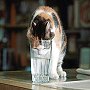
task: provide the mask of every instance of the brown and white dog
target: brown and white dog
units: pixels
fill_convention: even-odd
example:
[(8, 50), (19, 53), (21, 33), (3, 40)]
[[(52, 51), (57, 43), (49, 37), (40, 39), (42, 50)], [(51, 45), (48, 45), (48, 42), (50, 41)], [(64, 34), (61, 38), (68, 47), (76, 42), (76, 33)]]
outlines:
[(43, 50), (42, 52), (43, 49), (44, 51), (44, 46), (40, 44), (43, 43), (40, 41), (47, 40), (52, 40), (52, 46), (51, 46), (52, 48), (50, 61), (49, 70), (49, 74), (50, 78), (54, 79), (58, 79), (60, 77), (58, 76), (65, 77), (66, 77), (66, 73), (67, 72), (63, 71), (62, 66), (64, 55), (65, 57), (66, 45), (67, 41), (66, 36), (62, 28), (60, 20), (58, 15), (55, 10), (50, 7), (46, 6), (40, 6), (33, 14), (33, 16), (31, 20), (30, 27), (28, 29), (27, 36), (29, 40), (31, 43), (31, 47), (34, 48), (38, 49), (38, 50), (42, 51), (40, 54), (42, 54)]

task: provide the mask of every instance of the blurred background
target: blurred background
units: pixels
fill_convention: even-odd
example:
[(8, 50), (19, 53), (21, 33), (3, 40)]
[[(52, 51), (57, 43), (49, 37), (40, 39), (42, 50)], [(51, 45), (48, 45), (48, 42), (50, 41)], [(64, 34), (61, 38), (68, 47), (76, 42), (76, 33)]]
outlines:
[(0, 71), (11, 70), (25, 70), (30, 71), (30, 59), (29, 48), (29, 44), (28, 40), (26, 36), (27, 30), (29, 26), (30, 22), (31, 19), (30, 19), (33, 12), (38, 6), (45, 5), (49, 6), (56, 10), (61, 20), (63, 28), (67, 36), (68, 43), (67, 44), (67, 48), (66, 55), (64, 59), (64, 61), (63, 68), (66, 69), (78, 68), (79, 67), (90, 69), (90, 0), (0, 0)]

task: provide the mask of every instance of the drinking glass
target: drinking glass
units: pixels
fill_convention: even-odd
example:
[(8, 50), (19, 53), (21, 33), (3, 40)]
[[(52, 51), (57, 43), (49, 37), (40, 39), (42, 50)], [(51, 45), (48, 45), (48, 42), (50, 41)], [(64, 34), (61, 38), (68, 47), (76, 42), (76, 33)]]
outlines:
[(31, 44), (32, 42), (30, 44), (30, 50), (31, 64), (31, 68), (32, 80), (34, 83), (38, 83), (49, 82), (49, 75), (48, 75), (50, 60), (51, 56), (52, 44), (51, 40), (43, 40), (39, 41), (40, 43), (39, 47), (41, 48), (32, 48)]

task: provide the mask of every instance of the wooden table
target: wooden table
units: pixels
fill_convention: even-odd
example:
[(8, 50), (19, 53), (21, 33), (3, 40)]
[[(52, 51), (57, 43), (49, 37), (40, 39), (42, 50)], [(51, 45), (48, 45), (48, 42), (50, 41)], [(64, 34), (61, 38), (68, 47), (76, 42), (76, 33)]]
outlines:
[[(59, 88), (53, 86), (51, 87), (44, 84), (33, 84), (31, 80), (31, 76), (30, 72), (22, 71), (2, 71), (4, 72), (0, 72), (0, 90), (75, 90), (73, 89), (61, 88), (63, 87)], [(67, 74), (67, 78), (69, 78), (65, 81), (72, 80), (76, 80), (75, 75), (76, 77), (76, 73), (75, 69), (70, 69), (66, 70)], [(58, 81), (54, 80), (50, 80), (50, 82), (54, 82), (53, 83)], [(60, 80), (61, 83), (63, 80)]]

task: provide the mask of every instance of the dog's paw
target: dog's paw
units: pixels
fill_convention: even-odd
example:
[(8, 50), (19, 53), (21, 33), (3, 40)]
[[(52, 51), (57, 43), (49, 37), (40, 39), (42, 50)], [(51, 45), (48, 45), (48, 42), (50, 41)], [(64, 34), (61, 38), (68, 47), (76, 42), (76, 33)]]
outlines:
[(59, 79), (59, 75), (56, 73), (50, 73), (49, 75), (51, 79)]
[(66, 77), (67, 75), (65, 71), (58, 71), (58, 75), (61, 77)]

